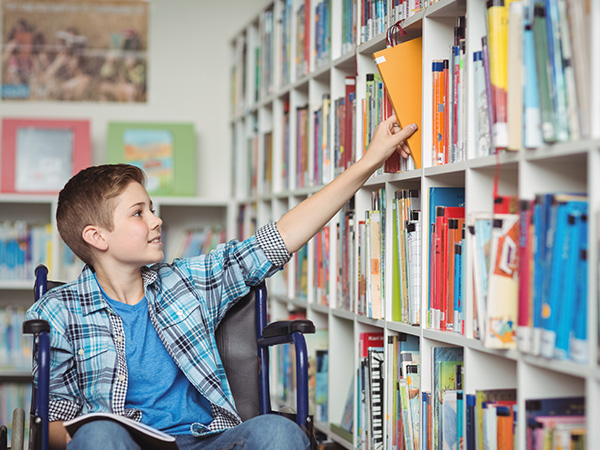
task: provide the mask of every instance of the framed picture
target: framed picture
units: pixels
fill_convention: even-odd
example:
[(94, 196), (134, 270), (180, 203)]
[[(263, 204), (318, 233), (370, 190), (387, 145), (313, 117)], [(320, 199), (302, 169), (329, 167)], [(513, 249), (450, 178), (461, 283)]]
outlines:
[(3, 100), (29, 101), (98, 102), (126, 102), (146, 103), (147, 95), (149, 11), (151, 2), (144, 0), (28, 0), (1, 2), (2, 30), (2, 49), (0, 96)]
[(107, 143), (107, 162), (112, 163), (125, 163), (134, 165), (144, 170), (147, 178), (146, 187), (150, 195), (159, 196), (196, 196), (196, 143), (195, 132), (193, 124), (179, 123), (138, 123), (116, 122), (109, 124)]
[(46, 194), (59, 192), (67, 181), (75, 174), (91, 164), (91, 153), (89, 121), (85, 120), (11, 119), (6, 117), (2, 122), (2, 142), (0, 166), (0, 191), (6, 193)]

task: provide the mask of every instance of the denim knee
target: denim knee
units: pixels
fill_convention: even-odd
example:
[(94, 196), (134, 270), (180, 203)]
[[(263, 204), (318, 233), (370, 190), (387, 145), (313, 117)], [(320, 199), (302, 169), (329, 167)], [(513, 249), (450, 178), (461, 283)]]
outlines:
[(252, 424), (252, 427), (258, 435), (258, 440), (264, 447), (257, 446), (257, 448), (289, 450), (296, 449), (301, 450), (308, 449), (310, 444), (305, 432), (293, 421), (284, 417), (274, 414), (269, 414), (256, 417), (248, 421), (248, 425)]
[(140, 446), (135, 442), (125, 427), (115, 422), (108, 420), (97, 420), (83, 425), (79, 428), (67, 446), (68, 450), (105, 450), (109, 449), (114, 450), (140, 450)]

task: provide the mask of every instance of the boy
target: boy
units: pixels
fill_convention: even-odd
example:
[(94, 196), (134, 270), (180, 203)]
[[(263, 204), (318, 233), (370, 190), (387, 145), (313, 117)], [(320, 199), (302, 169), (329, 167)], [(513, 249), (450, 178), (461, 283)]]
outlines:
[(207, 254), (166, 264), (161, 241), (161, 219), (154, 215), (151, 201), (143, 185), (144, 176), (140, 169), (124, 164), (91, 167), (80, 172), (67, 183), (59, 195), (57, 214), (58, 229), (63, 241), (87, 264), (77, 280), (51, 291), (29, 309), (28, 318), (43, 318), (51, 324), (50, 439), (52, 448), (87, 449), (140, 448), (124, 428), (110, 421), (95, 421), (83, 426), (71, 438), (62, 425), (63, 421), (91, 412), (109, 412), (130, 417), (175, 436), (180, 449), (254, 448), (285, 449), (308, 448), (308, 439), (294, 422), (275, 415), (258, 416), (241, 424), (215, 345), (214, 331), (228, 309), (253, 286), (275, 273), (347, 202), (377, 168), (397, 149), (406, 158), (409, 152), (404, 141), (417, 129), (415, 124), (400, 130), (393, 116), (377, 127), (368, 150), (362, 158), (321, 190), (282, 216), (278, 222), (265, 225), (252, 237), (242, 242), (232, 241)]

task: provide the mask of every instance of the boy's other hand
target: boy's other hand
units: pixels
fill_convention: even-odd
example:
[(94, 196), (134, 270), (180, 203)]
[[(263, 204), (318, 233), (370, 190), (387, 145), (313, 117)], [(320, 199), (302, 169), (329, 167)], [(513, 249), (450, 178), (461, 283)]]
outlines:
[(406, 141), (417, 129), (417, 124), (411, 124), (401, 129), (396, 119), (395, 115), (392, 115), (377, 126), (375, 130), (365, 156), (376, 158), (376, 164), (379, 168), (394, 151), (398, 151), (405, 159), (411, 154)]

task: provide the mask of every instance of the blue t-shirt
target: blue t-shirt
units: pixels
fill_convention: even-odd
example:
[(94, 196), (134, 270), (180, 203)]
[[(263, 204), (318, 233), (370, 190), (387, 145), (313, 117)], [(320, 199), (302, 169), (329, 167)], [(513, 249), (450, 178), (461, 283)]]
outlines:
[(110, 298), (100, 287), (106, 300), (122, 320), (125, 334), (125, 344), (128, 374), (128, 385), (125, 403), (125, 407), (142, 410), (142, 422), (172, 435), (191, 434), (190, 426), (193, 422), (207, 424), (212, 421), (211, 407), (207, 399), (195, 389), (170, 356), (151, 323), (149, 315), (146, 296), (135, 305), (129, 305)]

